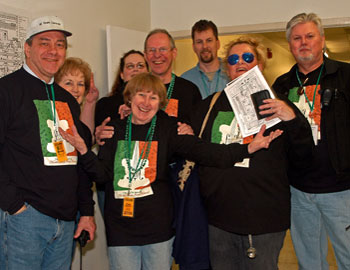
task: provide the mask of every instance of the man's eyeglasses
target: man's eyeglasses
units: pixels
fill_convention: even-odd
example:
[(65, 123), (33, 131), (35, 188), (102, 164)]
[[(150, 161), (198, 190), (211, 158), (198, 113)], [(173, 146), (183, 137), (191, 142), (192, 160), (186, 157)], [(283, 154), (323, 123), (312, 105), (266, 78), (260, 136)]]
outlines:
[(130, 63), (126, 64), (125, 67), (126, 69), (131, 70), (132, 70), (136, 68), (137, 69), (143, 69), (147, 66), (145, 65), (147, 64), (140, 62), (136, 64)]
[[(249, 52), (248, 52), (241, 54), (242, 59), (247, 63), (252, 63), (254, 60), (254, 54)], [(227, 60), (230, 65), (236, 65), (239, 61), (240, 56), (237, 54), (233, 54), (229, 56)]]
[(159, 54), (165, 54), (172, 49), (164, 47), (163, 47), (159, 48), (146, 48), (146, 53), (150, 55), (152, 55), (156, 53), (158, 50)]

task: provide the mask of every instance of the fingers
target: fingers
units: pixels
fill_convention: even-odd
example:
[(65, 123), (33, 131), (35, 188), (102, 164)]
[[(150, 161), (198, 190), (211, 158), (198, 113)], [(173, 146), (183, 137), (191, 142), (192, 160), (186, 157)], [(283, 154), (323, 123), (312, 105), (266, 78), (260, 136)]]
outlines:
[(291, 120), (295, 118), (295, 114), (292, 108), (287, 105), (284, 101), (277, 99), (266, 99), (262, 101), (266, 104), (259, 106), (260, 112), (258, 112), (262, 115), (270, 114), (274, 114), (266, 118), (267, 121), (277, 118), (281, 119), (283, 121), (287, 121)]
[(83, 230), (85, 230), (89, 233), (90, 239), (91, 242), (94, 238), (94, 233), (96, 229), (96, 224), (94, 218), (91, 216), (82, 216), (79, 221), (78, 224), (76, 231), (74, 235), (74, 238), (78, 238)]
[(280, 136), (283, 132), (283, 131), (278, 129), (278, 130), (273, 131), (270, 133), (270, 137), (271, 141), (275, 139)]
[(75, 125), (74, 124), (71, 128), (74, 136), (77, 135), (78, 135), (78, 133), (77, 129)]
[(17, 212), (12, 215), (17, 215), (23, 212), (27, 209), (27, 206), (25, 205), (23, 205)]
[(77, 227), (76, 232), (75, 230), (74, 238), (77, 239), (80, 235), (83, 229), (82, 227)]
[(108, 139), (113, 137), (114, 133), (114, 130), (104, 130), (99, 133), (99, 138), (100, 140), (104, 139)]
[(266, 130), (266, 126), (267, 125), (263, 124), (260, 129), (257, 135), (258, 136), (263, 136), (263, 135)]
[(178, 135), (194, 135), (194, 134), (193, 130), (191, 126), (185, 123), (178, 122), (178, 127), (177, 132), (178, 130)]
[(267, 143), (264, 148), (268, 148), (271, 142), (281, 135), (283, 132), (283, 131), (278, 129), (274, 131), (271, 131), (269, 135), (265, 137), (269, 139), (266, 141)]
[(95, 87), (94, 80), (94, 74), (95, 73), (91, 72), (90, 84), (90, 88), (94, 88)]
[(95, 134), (96, 141), (98, 145), (102, 146), (105, 142), (101, 140), (112, 138), (114, 134), (114, 127), (112, 126), (108, 126), (107, 123), (110, 122), (111, 118), (109, 117), (107, 117), (101, 124), (100, 126), (96, 127)]
[(120, 113), (120, 118), (123, 119), (128, 116), (129, 116), (131, 112), (131, 108), (124, 104), (120, 106), (118, 110), (119, 115)]
[(110, 123), (111, 118), (109, 117), (107, 117), (101, 124), (101, 126), (105, 126), (109, 121)]
[(59, 128), (59, 132), (63, 138), (65, 140), (69, 142), (71, 142), (74, 137), (79, 136), (80, 136), (77, 130), (75, 125), (74, 124), (71, 128), (71, 130), (73, 134), (73, 135), (71, 134), (66, 131), (64, 131), (60, 126)]
[(257, 134), (254, 138), (252, 142), (248, 145), (248, 152), (251, 154), (263, 148), (269, 148), (271, 142), (278, 137), (283, 133), (283, 131), (278, 129), (269, 133), (269, 135), (265, 136), (263, 135), (266, 130), (266, 125), (262, 125), (259, 132)]
[(70, 138), (68, 136), (70, 135), (60, 127), (58, 128), (59, 130), (59, 132), (63, 139), (69, 142), (70, 142)]

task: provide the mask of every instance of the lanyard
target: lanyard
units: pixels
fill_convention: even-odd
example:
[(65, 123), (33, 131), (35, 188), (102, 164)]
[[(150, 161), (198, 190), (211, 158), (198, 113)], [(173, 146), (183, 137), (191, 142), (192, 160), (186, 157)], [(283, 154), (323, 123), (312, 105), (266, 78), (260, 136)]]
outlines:
[[(211, 88), (208, 85), (205, 80), (204, 74), (202, 73), (205, 73), (200, 71), (201, 79), (204, 87), (205, 93), (206, 91), (206, 96), (208, 96), (212, 93), (210, 92)], [(217, 91), (219, 80), (220, 75), (219, 72), (220, 74), (220, 69), (218, 69), (215, 75), (217, 76), (216, 81), (215, 88), (214, 92), (218, 92)], [(208, 81), (210, 82), (209, 79)]]
[(47, 95), (48, 99), (50, 102), (50, 110), (54, 123), (54, 132), (55, 140), (59, 140), (58, 139), (60, 136), (58, 129), (58, 126), (56, 114), (55, 97), (54, 89), (53, 84), (50, 85), (51, 93), (52, 100), (51, 101), (47, 85), (45, 82), (45, 88)]
[(47, 85), (48, 84), (45, 84), (45, 88), (47, 95), (49, 102), (50, 100), (51, 106), (50, 105), (51, 109), (51, 114), (55, 125), (55, 127), (57, 122), (56, 119), (56, 114), (55, 99), (55, 95), (54, 91), (53, 84), (50, 85), (51, 90), (52, 102), (51, 104), (51, 101), (48, 90)]
[(127, 142), (127, 146), (126, 157), (129, 174), (129, 183), (131, 183), (136, 174), (144, 167), (147, 161), (149, 155), (151, 144), (153, 137), (156, 124), (157, 116), (155, 115), (152, 119), (151, 124), (148, 130), (145, 140), (145, 144), (142, 150), (136, 165), (135, 167), (132, 167), (130, 162), (131, 154), (131, 145), (132, 129), (132, 125), (131, 121), (132, 117), (132, 113), (128, 116), (125, 137), (125, 142)]
[[(322, 63), (321, 69), (319, 74), (318, 77), (314, 91), (312, 105), (310, 102), (305, 92), (305, 90), (303, 93), (308, 104), (311, 112), (313, 111), (315, 102), (316, 91), (319, 84), (322, 72), (323, 71), (324, 63)], [(300, 86), (301, 87), (305, 86), (302, 84), (298, 74), (298, 68), (296, 68), (296, 76)]]
[(171, 77), (171, 81), (167, 90), (167, 103), (164, 107), (163, 110), (165, 110), (166, 109), (168, 104), (170, 100), (172, 95), (175, 82), (175, 77), (176, 77), (174, 73), (172, 73)]

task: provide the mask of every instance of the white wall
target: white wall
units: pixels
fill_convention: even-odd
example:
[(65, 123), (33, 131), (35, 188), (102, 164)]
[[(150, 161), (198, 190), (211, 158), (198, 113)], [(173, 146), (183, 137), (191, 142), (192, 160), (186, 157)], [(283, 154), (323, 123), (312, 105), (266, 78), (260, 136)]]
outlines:
[(195, 21), (202, 19), (209, 19), (215, 22), (218, 27), (223, 27), (240, 26), (282, 22), (286, 22), (293, 16), (302, 12), (315, 12), (323, 19), (349, 17), (350, 1), (344, 0), (310, 0), (306, 1), (302, 0), (286, 1), (276, 0), (254, 1), (212, 0), (179, 0), (175, 1), (151, 0), (151, 28), (160, 27), (165, 28), (172, 32), (190, 29)]

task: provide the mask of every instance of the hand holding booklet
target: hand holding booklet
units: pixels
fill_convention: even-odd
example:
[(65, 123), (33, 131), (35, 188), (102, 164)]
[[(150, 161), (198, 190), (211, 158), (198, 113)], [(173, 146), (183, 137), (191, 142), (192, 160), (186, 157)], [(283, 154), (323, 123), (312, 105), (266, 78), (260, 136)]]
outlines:
[(243, 137), (246, 137), (258, 133), (262, 125), (265, 124), (268, 129), (281, 121), (278, 117), (268, 121), (265, 119), (270, 115), (259, 115), (259, 106), (263, 104), (263, 100), (270, 98), (274, 100), (275, 96), (267, 83), (258, 66), (255, 67), (228, 83), (224, 90), (235, 114)]

